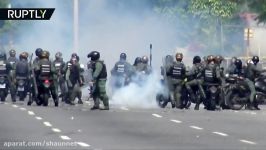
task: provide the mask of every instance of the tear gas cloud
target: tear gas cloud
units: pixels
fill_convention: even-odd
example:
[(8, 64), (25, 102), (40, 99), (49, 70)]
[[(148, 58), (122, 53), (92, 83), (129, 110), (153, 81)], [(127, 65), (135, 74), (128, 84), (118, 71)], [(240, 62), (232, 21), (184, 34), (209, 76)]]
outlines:
[[(89, 52), (93, 50), (99, 51), (109, 70), (113, 67), (114, 63), (118, 60), (121, 52), (127, 53), (127, 59), (131, 64), (137, 56), (149, 55), (149, 45), (153, 43), (153, 60), (152, 64), (155, 70), (158, 70), (162, 61), (162, 56), (169, 54), (174, 54), (178, 43), (178, 37), (176, 31), (175, 25), (167, 21), (153, 11), (147, 0), (134, 0), (130, 1), (116, 0), (79, 0), (79, 45), (78, 54), (81, 58), (81, 62), (85, 63), (89, 60), (86, 57)], [(17, 49), (18, 53), (25, 50), (33, 52), (38, 47), (49, 50), (53, 59), (57, 50), (63, 52), (64, 60), (68, 60), (73, 52), (73, 0), (23, 0), (25, 1), (12, 0), (12, 7), (42, 7), (55, 8), (55, 12), (49, 21), (25, 21), (19, 28), (19, 34), (15, 38), (14, 48)], [(155, 106), (155, 98), (156, 94), (161, 88), (158, 84), (160, 75), (155, 72), (147, 81), (148, 84), (142, 87), (132, 84), (113, 95), (113, 99), (112, 103), (119, 104), (124, 104), (135, 107), (142, 105), (144, 107), (150, 107)], [(87, 96), (87, 93), (82, 94)]]
[[(158, 72), (162, 62), (162, 57), (170, 54), (174, 55), (177, 50), (183, 52), (186, 64), (191, 64), (190, 54), (204, 56), (198, 52), (189, 53), (184, 49), (180, 49), (180, 34), (185, 34), (190, 32), (188, 23), (187, 31), (179, 29), (176, 23), (178, 20), (174, 22), (170, 22), (165, 18), (154, 11), (151, 5), (151, 0), (79, 0), (79, 48), (77, 52), (80, 57), (82, 63), (86, 64), (88, 60), (86, 56), (91, 50), (96, 50), (101, 53), (101, 57), (105, 62), (107, 66), (109, 75), (112, 67), (119, 58), (121, 52), (127, 53), (127, 60), (132, 64), (134, 60), (137, 56), (149, 55), (149, 45), (153, 43), (153, 54), (152, 65), (154, 70), (154, 74), (148, 80), (146, 85), (141, 88), (133, 84), (125, 88), (113, 95), (114, 103), (120, 104), (123, 102), (128, 105), (134, 106), (148, 104), (153, 105), (155, 101), (155, 96), (161, 87), (157, 85), (159, 81), (160, 76)], [(14, 40), (14, 48), (19, 52), (26, 50), (32, 52), (39, 47), (50, 50), (52, 59), (57, 51), (63, 52), (64, 61), (67, 61), (73, 51), (73, 0), (11, 0), (12, 7), (23, 7), (28, 8), (32, 7), (39, 8), (45, 7), (50, 8), (55, 8), (54, 14), (49, 21), (25, 21), (19, 24), (19, 31)]]

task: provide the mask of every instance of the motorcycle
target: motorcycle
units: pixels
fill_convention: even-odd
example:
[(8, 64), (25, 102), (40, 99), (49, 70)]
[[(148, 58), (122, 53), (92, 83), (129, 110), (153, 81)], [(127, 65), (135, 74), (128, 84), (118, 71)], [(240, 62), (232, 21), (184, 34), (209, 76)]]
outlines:
[(40, 91), (41, 95), (40, 93), (37, 104), (38, 105), (48, 106), (50, 95), (50, 87), (52, 83), (52, 80), (47, 79), (43, 79), (42, 81), (41, 79)]
[[(159, 82), (161, 82), (161, 85), (165, 88), (163, 88), (164, 90), (156, 95), (156, 101), (159, 107), (161, 108), (165, 108), (169, 101), (170, 102), (171, 102), (170, 97), (170, 93), (169, 93), (167, 85), (164, 79), (163, 79)], [(172, 104), (172, 108), (176, 107), (174, 106), (176, 105)]]
[(17, 82), (16, 89), (17, 93), (17, 97), (18, 96), (20, 101), (24, 101), (25, 97), (26, 98), (28, 90), (27, 86), (28, 86), (27, 82), (27, 78), (25, 77), (18, 77), (16, 78)]
[(216, 106), (219, 102), (219, 96), (220, 92), (219, 85), (218, 83), (205, 83), (204, 88), (205, 86), (206, 98), (203, 102), (207, 110), (215, 110), (216, 108)]
[(8, 94), (7, 81), (6, 76), (0, 76), (0, 98), (2, 102), (4, 102)]
[[(244, 81), (244, 79), (237, 77), (230, 77), (226, 80), (228, 83), (228, 87), (229, 89), (225, 97), (226, 102), (229, 107), (234, 110), (239, 110), (241, 109), (249, 103), (250, 91), (248, 86)], [(261, 74), (255, 81), (255, 87), (256, 93), (254, 101), (256, 105), (258, 105), (265, 102), (266, 100), (266, 76), (265, 74)]]

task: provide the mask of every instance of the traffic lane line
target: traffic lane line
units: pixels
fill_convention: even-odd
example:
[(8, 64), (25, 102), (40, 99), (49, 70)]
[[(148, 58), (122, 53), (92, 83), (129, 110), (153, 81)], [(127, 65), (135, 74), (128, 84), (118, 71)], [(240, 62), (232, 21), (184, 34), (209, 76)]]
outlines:
[(158, 114), (152, 114), (153, 116), (158, 118), (162, 118), (162, 116)]

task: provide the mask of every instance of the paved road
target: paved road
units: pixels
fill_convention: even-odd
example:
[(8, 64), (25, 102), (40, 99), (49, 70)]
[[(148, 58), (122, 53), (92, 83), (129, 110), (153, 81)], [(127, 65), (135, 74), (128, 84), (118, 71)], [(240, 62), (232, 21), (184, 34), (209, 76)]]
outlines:
[(58, 108), (54, 108), (53, 104), (47, 107), (27, 106), (21, 102), (13, 104), (9, 100), (0, 105), (0, 149), (66, 149), (129, 150), (173, 150), (177, 149), (184, 150), (213, 150), (217, 149), (240, 150), (244, 149), (249, 150), (265, 150), (266, 144), (266, 134), (265, 130), (266, 122), (266, 106), (260, 111), (248, 111), (244, 110), (240, 111), (225, 110), (223, 111), (211, 112), (201, 109), (200, 111), (188, 110), (179, 110), (167, 108), (165, 109), (141, 109), (116, 106), (112, 106), (110, 111), (90, 111), (91, 103), (88, 101), (82, 105), (70, 106), (62, 103)]

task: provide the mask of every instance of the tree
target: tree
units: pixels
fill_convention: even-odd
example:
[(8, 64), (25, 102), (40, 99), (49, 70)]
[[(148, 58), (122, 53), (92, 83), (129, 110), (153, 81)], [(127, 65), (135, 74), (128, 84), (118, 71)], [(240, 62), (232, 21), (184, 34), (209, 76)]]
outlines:
[(266, 21), (266, 0), (253, 0), (248, 2), (250, 3), (248, 4), (251, 10), (257, 13), (259, 15), (256, 18), (256, 19), (258, 22), (259, 23), (265, 23)]
[[(155, 11), (160, 13), (169, 18), (174, 20), (177, 19), (178, 21), (177, 28), (183, 33), (179, 34), (182, 36), (181, 39), (186, 39), (182, 41), (184, 45), (190, 45), (196, 43), (202, 46), (195, 46), (205, 50), (207, 54), (209, 52), (216, 53), (221, 50), (224, 41), (233, 41), (228, 39), (222, 39), (222, 34), (225, 34), (223, 38), (230, 38), (230, 36), (226, 36), (227, 33), (232, 32), (231, 35), (242, 30), (242, 28), (237, 28), (238, 30), (234, 30), (222, 31), (222, 25), (225, 24), (240, 25), (239, 20), (241, 23), (238, 13), (240, 6), (236, 0), (175, 0), (157, 0), (157, 4), (155, 7)], [(236, 48), (241, 49), (241, 47), (239, 46)], [(232, 48), (224, 48), (230, 50)], [(237, 37), (242, 38), (243, 37)]]

